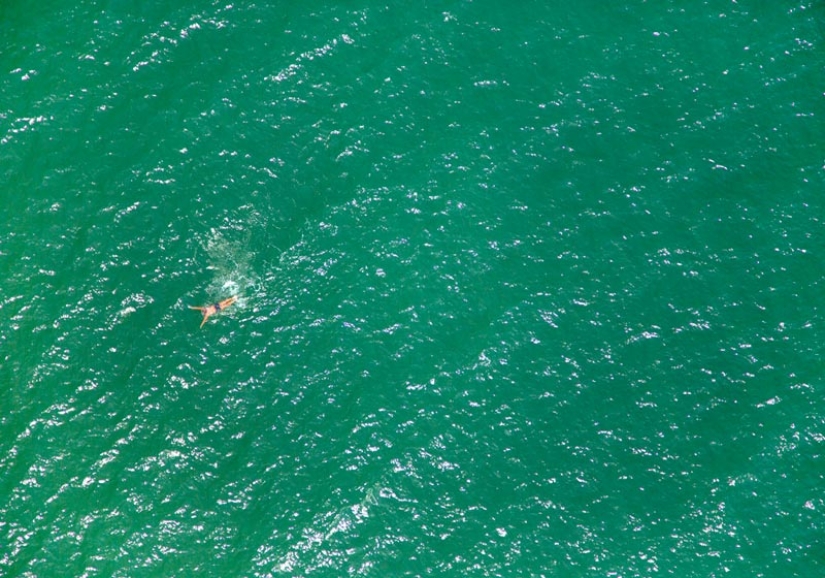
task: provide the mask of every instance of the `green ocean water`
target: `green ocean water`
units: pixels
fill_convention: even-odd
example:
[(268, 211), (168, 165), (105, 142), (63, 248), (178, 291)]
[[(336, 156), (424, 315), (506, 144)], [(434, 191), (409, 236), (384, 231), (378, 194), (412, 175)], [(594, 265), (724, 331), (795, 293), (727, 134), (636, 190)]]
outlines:
[[(825, 568), (823, 288), (825, 5), (814, 0), (561, 2), (431, 1), (406, 5), (350, 1), (332, 4), (100, 1), (0, 4), (0, 267), (0, 577), (518, 576), (599, 577), (821, 577)], [(239, 301), (200, 327), (201, 315), (188, 308), (234, 295)]]

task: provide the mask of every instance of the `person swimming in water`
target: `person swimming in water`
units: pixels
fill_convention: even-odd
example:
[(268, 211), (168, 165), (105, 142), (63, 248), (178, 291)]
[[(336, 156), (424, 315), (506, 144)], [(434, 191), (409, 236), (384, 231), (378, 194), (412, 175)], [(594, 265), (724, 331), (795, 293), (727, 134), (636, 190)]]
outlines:
[(189, 306), (189, 308), (203, 312), (203, 319), (200, 327), (202, 328), (210, 316), (230, 306), (237, 300), (237, 296), (233, 296), (231, 297), (207, 306)]

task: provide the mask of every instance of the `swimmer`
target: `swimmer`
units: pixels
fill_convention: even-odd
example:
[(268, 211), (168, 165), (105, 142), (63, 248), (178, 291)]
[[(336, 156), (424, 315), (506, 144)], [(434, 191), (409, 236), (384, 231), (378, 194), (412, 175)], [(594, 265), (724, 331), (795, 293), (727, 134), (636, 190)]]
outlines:
[(200, 327), (202, 328), (210, 316), (230, 306), (237, 300), (237, 296), (233, 296), (231, 297), (207, 306), (188, 306), (192, 309), (202, 311), (204, 316)]

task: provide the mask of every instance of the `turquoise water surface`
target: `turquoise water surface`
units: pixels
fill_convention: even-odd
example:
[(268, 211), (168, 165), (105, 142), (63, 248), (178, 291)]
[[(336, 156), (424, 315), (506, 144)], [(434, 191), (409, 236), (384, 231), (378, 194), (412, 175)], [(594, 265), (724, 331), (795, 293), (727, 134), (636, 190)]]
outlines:
[[(18, 577), (528, 576), (561, 577), (817, 577), (825, 567), (825, 409), (822, 374), (825, 175), (825, 5), (814, 0), (555, 2), (448, 1), (395, 4), (350, 1), (330, 4), (89, 1), (11, 2), (0, 4), (0, 167), (3, 184), (0, 303), (0, 575)], [(188, 308), (236, 295), (239, 300), (200, 327), (201, 315)]]

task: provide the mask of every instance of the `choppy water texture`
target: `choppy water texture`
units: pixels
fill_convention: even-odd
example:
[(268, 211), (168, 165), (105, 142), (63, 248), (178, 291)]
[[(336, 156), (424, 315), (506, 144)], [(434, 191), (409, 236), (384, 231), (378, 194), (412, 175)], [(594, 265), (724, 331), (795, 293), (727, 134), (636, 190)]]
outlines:
[[(813, 0), (556, 2), (283, 3), (50, 1), (36, 4), (13, 0), (0, 5), (0, 168), (2, 176), (0, 255), (0, 575), (17, 577), (514, 576), (820, 576), (825, 568), (823, 370), (823, 40), (825, 4)], [(200, 315), (187, 307), (236, 295), (240, 300), (199, 329)]]

